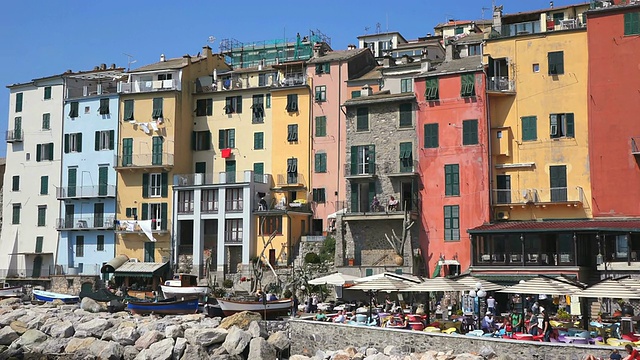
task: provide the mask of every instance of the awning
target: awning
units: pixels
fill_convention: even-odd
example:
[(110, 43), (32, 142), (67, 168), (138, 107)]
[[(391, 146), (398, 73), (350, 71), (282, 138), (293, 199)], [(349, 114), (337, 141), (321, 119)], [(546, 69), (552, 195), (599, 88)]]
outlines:
[(457, 282), (466, 286), (468, 290), (475, 289), (477, 284), (480, 283), (482, 288), (486, 291), (495, 291), (503, 289), (505, 287), (495, 283), (479, 278), (467, 274), (453, 279)]
[(126, 255), (119, 255), (112, 259), (104, 265), (103, 265), (101, 269), (101, 273), (114, 273), (116, 269), (117, 269), (127, 262), (129, 261), (129, 257)]
[(115, 270), (115, 277), (152, 277), (161, 275), (169, 270), (169, 262), (161, 263), (139, 262), (127, 262)]
[(441, 277), (436, 277), (438, 278), (427, 279), (423, 282), (419, 284), (414, 285), (402, 291), (415, 292), (429, 292), (452, 291), (456, 291), (460, 292), (462, 291), (469, 290), (469, 288), (463, 284), (461, 284), (452, 279)]
[(572, 295), (581, 290), (583, 288), (563, 280), (543, 276), (539, 276), (529, 280), (525, 280), (513, 286), (497, 291), (501, 293), (520, 294), (536, 294), (559, 295)]
[(324, 276), (309, 281), (308, 283), (312, 285), (332, 285), (341, 286), (347, 283), (352, 283), (358, 277), (354, 276), (340, 273), (336, 273)]
[(373, 275), (356, 279), (353, 281), (356, 283), (368, 282), (370, 281), (377, 280), (381, 278), (390, 278), (394, 280), (404, 281), (410, 284), (415, 284), (420, 283), (424, 280), (416, 276), (407, 274), (400, 274), (389, 272), (385, 272)]
[(334, 219), (338, 216), (336, 215), (341, 215), (346, 213), (346, 209), (342, 209), (340, 210), (335, 212), (327, 216), (327, 219)]
[(599, 231), (608, 232), (633, 232), (640, 233), (640, 219), (622, 219), (616, 220), (612, 219), (608, 220), (604, 219), (594, 219), (592, 220), (571, 220), (527, 221), (508, 221), (482, 225), (468, 230), (469, 234), (504, 233), (526, 233), (549, 232), (586, 231), (590, 231), (595, 232)]
[(377, 279), (369, 281), (359, 283), (347, 289), (352, 290), (367, 290), (384, 291), (389, 292), (403, 290), (412, 286), (407, 282), (387, 277), (382, 277)]
[(638, 292), (638, 288), (628, 281), (622, 281), (611, 279), (606, 279), (591, 286), (584, 290), (574, 294), (576, 296), (584, 298), (600, 298), (623, 299), (640, 299), (640, 292)]
[(446, 260), (441, 260), (437, 263), (440, 265), (441, 265), (452, 266), (450, 265), (458, 266), (460, 265), (459, 261), (454, 259), (444, 259)]

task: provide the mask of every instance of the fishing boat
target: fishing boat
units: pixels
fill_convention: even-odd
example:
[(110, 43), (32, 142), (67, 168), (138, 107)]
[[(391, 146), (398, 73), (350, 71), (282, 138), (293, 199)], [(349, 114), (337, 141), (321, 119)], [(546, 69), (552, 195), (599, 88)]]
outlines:
[(221, 309), (225, 316), (229, 316), (242, 311), (251, 311), (259, 313), (262, 315), (266, 313), (266, 318), (273, 318), (279, 316), (287, 315), (292, 307), (292, 299), (284, 299), (272, 301), (268, 301), (265, 303), (258, 301), (241, 301), (217, 299), (217, 301)]
[(165, 298), (174, 298), (172, 297), (181, 298), (202, 298), (209, 293), (209, 288), (206, 286), (197, 286), (197, 276), (189, 274), (177, 274), (173, 280), (167, 280), (161, 287), (163, 293)]
[(6, 283), (5, 282), (4, 287), (0, 288), (0, 298), (15, 297), (19, 297), (23, 295), (23, 288), (20, 286), (10, 286)]
[(166, 300), (154, 302), (128, 302), (127, 309), (134, 314), (153, 314), (174, 315), (193, 314), (198, 312), (198, 299), (194, 298), (191, 299), (177, 300), (175, 298)]
[(60, 300), (65, 303), (76, 303), (80, 301), (80, 298), (77, 296), (46, 291), (38, 290), (33, 290), (33, 295), (36, 300), (44, 302), (51, 302), (56, 300)]

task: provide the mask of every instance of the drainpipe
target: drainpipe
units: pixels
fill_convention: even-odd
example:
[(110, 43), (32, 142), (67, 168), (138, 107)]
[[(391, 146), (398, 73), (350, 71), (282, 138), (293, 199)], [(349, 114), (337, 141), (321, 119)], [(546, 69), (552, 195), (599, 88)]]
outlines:
[(490, 213), (489, 214), (489, 220), (490, 222), (494, 220), (493, 206), (493, 183), (494, 169), (492, 153), (492, 133), (491, 124), (490, 107), (490, 103), (488, 100), (488, 95), (486, 89), (488, 77), (487, 70), (483, 65), (484, 82), (485, 90), (485, 110), (486, 114), (487, 134), (487, 153), (488, 157), (487, 161), (488, 167), (488, 187), (489, 198), (488, 196)]
[(339, 61), (338, 64), (338, 100), (338, 125), (337, 148), (338, 146), (337, 152), (338, 160), (337, 158), (338, 170), (337, 168), (338, 173), (336, 177), (336, 194), (336, 202), (335, 207), (336, 211), (339, 211), (338, 207), (338, 203), (340, 195), (340, 184), (341, 178), (340, 174), (341, 168), (341, 124), (341, 103), (342, 77), (342, 61)]

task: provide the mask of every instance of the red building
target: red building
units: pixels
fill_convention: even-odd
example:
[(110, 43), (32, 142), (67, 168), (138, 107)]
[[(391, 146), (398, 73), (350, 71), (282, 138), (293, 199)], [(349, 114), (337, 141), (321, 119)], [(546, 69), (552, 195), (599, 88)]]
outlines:
[(433, 70), (424, 72), (415, 79), (415, 90), (419, 104), (418, 114), (419, 164), (421, 183), (420, 187), (422, 202), (420, 242), (430, 276), (453, 275), (466, 271), (470, 264), (470, 239), (467, 231), (490, 220), (489, 188), (489, 142), (484, 73), (481, 56), (456, 58), (458, 53), (465, 53), (464, 49), (448, 44), (447, 59)]
[(587, 13), (588, 24), (587, 31), (589, 54), (588, 64), (589, 94), (588, 112), (589, 116), (589, 151), (592, 193), (593, 217), (640, 217), (640, 122), (638, 118), (640, 111), (640, 67), (637, 62), (640, 51), (640, 4), (612, 6), (592, 10)]

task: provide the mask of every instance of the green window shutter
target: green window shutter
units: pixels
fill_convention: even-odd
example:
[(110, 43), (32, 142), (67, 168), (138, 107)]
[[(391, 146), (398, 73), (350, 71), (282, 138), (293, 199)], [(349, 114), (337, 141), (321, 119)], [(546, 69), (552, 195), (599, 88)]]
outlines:
[(412, 155), (413, 144), (410, 142), (406, 142), (404, 143), (400, 143), (399, 150), (400, 168), (401, 172), (409, 172), (413, 171), (413, 153)]
[(43, 236), (40, 236), (36, 237), (36, 244), (35, 251), (36, 253), (40, 253), (42, 252), (43, 244), (44, 237)]
[(318, 137), (322, 137), (326, 136), (326, 116), (319, 116), (315, 118), (315, 136)]
[(141, 206), (141, 216), (140, 220), (149, 220), (149, 208), (148, 203), (142, 203)]
[(314, 166), (316, 174), (317, 173), (322, 173), (326, 172), (326, 160), (327, 154), (325, 153), (316, 153), (315, 156), (315, 162)]
[(122, 166), (128, 166), (132, 164), (133, 141), (133, 139), (131, 138), (125, 138), (123, 139), (122, 160)]
[(132, 208), (126, 208), (125, 216), (128, 218), (131, 218), (132, 216)]
[(166, 203), (161, 203), (161, 230), (167, 230), (168, 226), (167, 222), (168, 218), (168, 204)]
[(37, 144), (36, 147), (36, 161), (39, 162), (42, 160), (41, 155), (42, 150), (42, 146), (41, 144)]
[(549, 75), (557, 75), (564, 74), (564, 60), (563, 51), (557, 51), (553, 52), (548, 52), (548, 71)]
[(235, 97), (236, 101), (236, 107), (235, 112), (239, 114), (242, 113), (242, 96), (237, 96)]
[(522, 117), (522, 141), (533, 141), (537, 140), (537, 116), (529, 116), (527, 117)]
[(42, 129), (45, 130), (49, 130), (50, 128), (50, 113), (45, 113), (43, 114), (42, 125)]
[(45, 226), (46, 222), (46, 207), (38, 207), (37, 220), (37, 226)]
[(152, 136), (152, 165), (162, 165), (163, 161), (163, 140), (162, 138), (158, 136), (154, 136), (153, 138)]
[(357, 119), (356, 130), (359, 131), (368, 131), (369, 129), (368, 114), (368, 108), (364, 107), (357, 109)]
[(633, 13), (625, 13), (624, 16), (624, 35), (632, 35), (633, 33), (632, 29), (633, 25), (632, 26), (633, 20)]
[(77, 168), (70, 168), (68, 169), (67, 182), (68, 187), (67, 194), (68, 196), (72, 197), (76, 196), (77, 173)]
[(21, 112), (23, 107), (23, 93), (17, 93), (16, 95), (15, 112)]
[(453, 181), (452, 185), (453, 195), (457, 196), (460, 195), (460, 191), (459, 172), (459, 165), (455, 164), (457, 165), (453, 165), (453, 175), (452, 179)]
[(196, 151), (197, 149), (197, 133), (196, 131), (192, 131), (191, 138), (191, 147), (193, 151)]
[(424, 124), (424, 148), (439, 148), (439, 123), (432, 123), (430, 124)]
[(76, 150), (78, 153), (82, 152), (82, 133), (76, 133)]
[(207, 116), (211, 116), (213, 113), (213, 99), (209, 98), (210, 99), (206, 99), (206, 114)]
[(204, 138), (203, 150), (211, 150), (212, 146), (212, 136), (210, 131), (208, 129), (205, 133)]
[(19, 191), (19, 183), (20, 177), (16, 175), (12, 177), (12, 191)]
[(123, 118), (125, 121), (134, 120), (134, 100), (125, 100), (124, 103), (124, 118)]
[(354, 175), (358, 173), (358, 150), (358, 146), (351, 146), (350, 159), (351, 160), (350, 167), (350, 175)]
[(445, 165), (445, 196), (459, 196), (459, 164), (451, 164), (449, 165)]
[(228, 143), (229, 148), (235, 148), (235, 129), (230, 129), (228, 130), (229, 138), (229, 145)]
[(321, 74), (322, 72), (322, 64), (316, 64), (315, 67), (315, 71), (316, 75)]
[(399, 117), (399, 126), (402, 127), (409, 127), (413, 125), (412, 116), (413, 109), (413, 105), (411, 103), (407, 103), (405, 104), (400, 104), (399, 107), (400, 116)]
[(163, 98), (154, 98), (153, 101), (153, 107), (152, 118), (156, 119), (162, 117), (163, 117)]
[(164, 198), (168, 197), (168, 173), (166, 172), (162, 172), (161, 175), (161, 197), (165, 197)]
[(219, 129), (219, 149), (222, 149), (227, 148), (226, 143), (226, 131), (221, 129), (220, 131)]
[(473, 145), (478, 144), (478, 120), (463, 120), (463, 145)]
[(148, 198), (149, 196), (149, 174), (147, 173), (143, 173), (142, 176), (142, 197), (144, 198)]
[(264, 139), (264, 133), (262, 132), (257, 132), (255, 133), (254, 134), (254, 149), (263, 149), (264, 143), (263, 145)]
[(464, 97), (468, 97), (475, 96), (475, 74), (462, 74), (461, 77), (461, 96)]
[(271, 94), (266, 94), (265, 105), (266, 108), (271, 108)]
[(109, 148), (110, 150), (114, 150), (115, 146), (115, 132), (114, 130), (110, 130), (109, 133)]
[(64, 134), (64, 153), (69, 153), (70, 135), (71, 134)]
[(101, 166), (98, 170), (98, 195), (102, 196), (106, 196), (108, 193), (108, 168), (105, 166)]
[(100, 99), (99, 114), (104, 115), (105, 115), (109, 114), (109, 100), (108, 98), (106, 99)]
[(47, 195), (48, 193), (48, 176), (41, 176), (40, 193), (42, 195)]
[(52, 161), (54, 157), (54, 145), (53, 143), (50, 143), (45, 145), (46, 146), (48, 146), (48, 160)]
[(371, 205), (373, 202), (374, 198), (376, 195), (376, 189), (375, 182), (369, 182), (368, 190), (368, 207), (369, 211), (373, 211), (373, 209), (371, 209)]
[(49, 86), (48, 86), (44, 88), (44, 99), (51, 99), (51, 92), (52, 88)]
[(351, 97), (354, 98), (359, 98), (361, 95), (361, 91), (359, 90), (355, 91), (352, 91), (351, 93)]
[(572, 113), (566, 113), (565, 116), (566, 128), (566, 132), (565, 136), (568, 137), (574, 138), (575, 136), (575, 131), (574, 114)]
[(95, 131), (94, 136), (94, 141), (95, 151), (97, 151), (101, 150), (100, 147), (100, 131)]
[(253, 166), (253, 170), (255, 175), (264, 175), (264, 163), (254, 163)]
[(79, 111), (79, 103), (77, 102), (71, 102), (70, 105), (70, 110), (69, 117), (74, 118), (78, 117)]
[(325, 74), (329, 74), (330, 72), (330, 62), (329, 64), (328, 62), (323, 64), (323, 71)]

